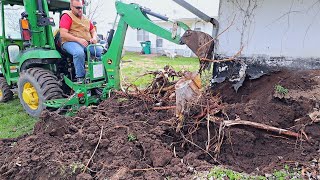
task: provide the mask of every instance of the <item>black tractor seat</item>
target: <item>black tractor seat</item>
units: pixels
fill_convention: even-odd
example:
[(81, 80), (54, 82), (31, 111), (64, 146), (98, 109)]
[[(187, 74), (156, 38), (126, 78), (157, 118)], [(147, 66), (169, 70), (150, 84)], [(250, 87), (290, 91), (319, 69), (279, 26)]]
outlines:
[(60, 32), (58, 29), (56, 33), (54, 36), (54, 41), (56, 48), (64, 58), (71, 58), (72, 61), (73, 58), (74, 57), (62, 48), (62, 43), (61, 39)]

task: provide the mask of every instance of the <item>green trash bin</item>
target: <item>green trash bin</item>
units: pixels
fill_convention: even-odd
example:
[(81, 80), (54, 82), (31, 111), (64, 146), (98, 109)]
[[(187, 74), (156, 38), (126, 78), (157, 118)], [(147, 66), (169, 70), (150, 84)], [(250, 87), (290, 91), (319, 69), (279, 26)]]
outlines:
[(142, 49), (141, 53), (144, 54), (151, 54), (151, 42), (150, 41), (146, 41), (144, 42), (140, 42)]

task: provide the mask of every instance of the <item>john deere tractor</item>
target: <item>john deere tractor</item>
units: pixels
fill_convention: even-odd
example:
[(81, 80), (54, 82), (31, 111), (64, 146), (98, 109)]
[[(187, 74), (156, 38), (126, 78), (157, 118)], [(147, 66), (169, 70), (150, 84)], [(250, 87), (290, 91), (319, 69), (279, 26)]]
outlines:
[[(72, 57), (62, 50), (58, 35), (54, 37), (52, 28), (55, 24), (54, 20), (50, 16), (51, 12), (60, 13), (64, 10), (69, 9), (69, 0), (2, 0), (1, 3), (2, 30), (0, 48), (1, 55), (0, 60), (0, 102), (6, 102), (13, 98), (11, 89), (17, 88), (20, 101), (26, 112), (32, 116), (38, 116), (45, 108), (59, 110), (57, 111), (71, 114), (82, 106), (87, 106), (91, 104), (97, 104), (102, 100), (106, 99), (112, 90), (120, 88), (120, 61), (124, 42), (128, 26), (133, 28), (145, 30), (174, 43), (178, 44), (182, 44), (180, 33), (190, 29), (185, 23), (172, 21), (168, 18), (136, 4), (127, 4), (120, 1), (115, 1), (117, 13), (120, 19), (115, 21), (117, 25), (116, 30), (110, 30), (108, 41), (108, 50), (102, 55), (101, 60), (89, 54), (88, 50), (86, 67), (87, 73), (83, 83), (75, 82), (74, 67), (72, 61)], [(21, 38), (13, 38), (9, 36), (6, 21), (7, 20), (5, 12), (11, 5), (22, 6), (23, 8), (20, 18), (12, 20), (19, 23)], [(154, 23), (148, 16), (152, 16), (165, 21), (171, 22), (173, 27), (171, 31), (164, 28)], [(91, 46), (100, 46), (98, 45), (89, 45), (87, 48)]]
[[(0, 49), (1, 56), (0, 59), (0, 102), (6, 102), (13, 98), (13, 92), (9, 89), (18, 88), (18, 95), (22, 105), (27, 112), (33, 116), (38, 116), (45, 107), (44, 102), (51, 99), (62, 98), (63, 91), (62, 88), (62, 83), (59, 79), (59, 65), (63, 56), (56, 48), (53, 35), (52, 28), (54, 24), (53, 18), (49, 18), (49, 11), (58, 12), (69, 8), (69, 0), (56, 0), (52, 1), (42, 0), (1, 0), (1, 23), (2, 27)], [(17, 17), (13, 16), (19, 11), (22, 13)], [(20, 30), (19, 37), (17, 35), (16, 29)]]

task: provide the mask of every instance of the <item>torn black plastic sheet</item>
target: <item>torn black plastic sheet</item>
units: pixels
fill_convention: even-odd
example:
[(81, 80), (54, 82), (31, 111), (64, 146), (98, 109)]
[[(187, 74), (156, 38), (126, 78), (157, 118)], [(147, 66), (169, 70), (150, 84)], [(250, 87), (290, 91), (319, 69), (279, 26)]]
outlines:
[(237, 92), (244, 82), (246, 78), (253, 79), (257, 79), (267, 74), (281, 70), (278, 68), (280, 67), (274, 67), (267, 64), (256, 62), (247, 62), (242, 60), (238, 60), (236, 61), (231, 61), (218, 63), (214, 63), (213, 68), (213, 76), (211, 82), (211, 86), (214, 87), (217, 83), (221, 83), (227, 80), (227, 81), (231, 82), (236, 92)]

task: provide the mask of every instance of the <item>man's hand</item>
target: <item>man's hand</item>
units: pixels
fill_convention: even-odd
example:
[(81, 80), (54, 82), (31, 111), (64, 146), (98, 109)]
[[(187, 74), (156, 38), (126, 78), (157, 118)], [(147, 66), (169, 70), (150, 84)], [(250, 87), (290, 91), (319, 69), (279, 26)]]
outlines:
[(91, 38), (90, 41), (91, 44), (96, 44), (97, 42), (97, 38)]
[[(88, 45), (88, 42), (84, 39), (80, 38), (79, 37), (78, 42), (85, 47), (89, 46)], [(90, 41), (91, 41), (91, 40), (90, 39)]]

